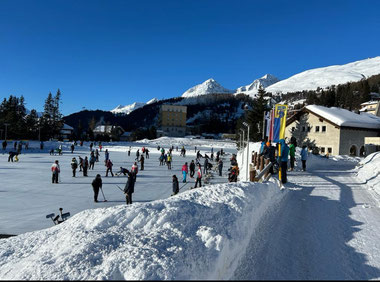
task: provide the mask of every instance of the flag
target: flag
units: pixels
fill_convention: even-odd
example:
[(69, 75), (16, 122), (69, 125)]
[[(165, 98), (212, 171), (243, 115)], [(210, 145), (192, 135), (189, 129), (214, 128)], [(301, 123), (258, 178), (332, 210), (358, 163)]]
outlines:
[(272, 109), (271, 112), (270, 126), (269, 131), (268, 140), (272, 141), (273, 139), (273, 133), (274, 117), (274, 109)]
[(266, 111), (265, 119), (266, 129), (265, 136), (269, 136), (270, 128), (271, 112), (272, 111), (268, 111), (267, 113)]
[(286, 120), (287, 112), (287, 105), (276, 104), (274, 112), (273, 131), (273, 141), (278, 143), (280, 139), (284, 139), (285, 137)]

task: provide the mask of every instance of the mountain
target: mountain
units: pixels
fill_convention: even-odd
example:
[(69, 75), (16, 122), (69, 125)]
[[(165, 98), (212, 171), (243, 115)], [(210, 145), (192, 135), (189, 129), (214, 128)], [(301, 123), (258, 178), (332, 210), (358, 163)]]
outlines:
[(133, 111), (146, 105), (152, 104), (158, 101), (158, 99), (154, 98), (145, 103), (139, 102), (135, 102), (132, 104), (124, 106), (120, 105), (118, 105), (115, 109), (111, 110), (112, 113), (117, 114), (124, 114), (128, 115), (129, 114)]
[(255, 97), (258, 92), (259, 87), (262, 86), (264, 89), (271, 85), (276, 83), (280, 80), (274, 76), (270, 74), (267, 74), (262, 77), (253, 81), (251, 84), (237, 88), (235, 95), (236, 94), (244, 94)]
[(336, 65), (325, 67), (308, 70), (294, 75), (287, 79), (283, 80), (271, 85), (265, 89), (267, 92), (276, 93), (284, 93), (301, 91), (306, 90), (316, 90), (318, 87), (323, 88), (333, 85), (343, 84), (349, 82), (355, 82), (373, 75), (380, 74), (380, 56), (374, 58), (370, 58), (342, 65)]
[(194, 97), (209, 94), (231, 94), (235, 92), (232, 90), (227, 89), (222, 86), (216, 81), (214, 79), (210, 78), (201, 84), (199, 84), (189, 89), (183, 93), (181, 97), (187, 98), (190, 97)]

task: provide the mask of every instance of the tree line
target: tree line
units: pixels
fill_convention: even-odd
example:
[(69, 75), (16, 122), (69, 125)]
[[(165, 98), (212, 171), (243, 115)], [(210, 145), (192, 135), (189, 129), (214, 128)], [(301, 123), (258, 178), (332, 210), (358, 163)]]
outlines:
[(63, 125), (62, 115), (60, 111), (61, 93), (59, 89), (58, 89), (54, 97), (50, 91), (45, 101), (43, 115), (37, 113), (35, 109), (28, 111), (25, 106), (25, 100), (24, 96), (18, 97), (10, 95), (8, 99), (4, 98), (0, 106), (0, 125), (1, 139), (27, 139), (48, 140), (51, 138), (55, 138), (59, 133)]

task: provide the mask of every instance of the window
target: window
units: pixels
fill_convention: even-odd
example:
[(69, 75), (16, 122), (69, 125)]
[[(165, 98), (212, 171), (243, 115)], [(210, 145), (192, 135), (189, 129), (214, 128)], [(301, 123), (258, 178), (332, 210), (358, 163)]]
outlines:
[(330, 147), (328, 147), (328, 153), (331, 154), (332, 152), (332, 148)]
[(293, 133), (295, 131), (295, 127), (292, 127), (291, 130)]
[(325, 148), (323, 147), (321, 147), (321, 153), (325, 153)]
[(309, 125), (308, 130), (309, 133), (311, 131), (311, 127)]
[(302, 132), (305, 132), (306, 129), (304, 125), (302, 128)]
[(319, 132), (320, 131), (320, 127), (318, 126), (316, 126), (316, 128), (315, 132)]
[(322, 126), (322, 132), (326, 132), (326, 126)]

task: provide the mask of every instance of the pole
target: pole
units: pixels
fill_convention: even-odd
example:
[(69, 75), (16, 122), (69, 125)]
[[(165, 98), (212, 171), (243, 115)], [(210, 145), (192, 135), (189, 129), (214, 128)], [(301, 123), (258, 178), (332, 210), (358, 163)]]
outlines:
[(242, 166), (244, 163), (244, 142), (245, 136), (244, 138), (245, 134), (245, 131), (243, 129), (239, 129), (242, 130), (243, 134), (242, 145)]
[(265, 135), (266, 131), (265, 128), (266, 130), (265, 123), (266, 118), (265, 120), (266, 114), (266, 113), (264, 110), (263, 117), (263, 140), (265, 140)]
[(250, 180), (249, 179), (248, 177), (249, 165), (249, 132), (250, 126), (248, 125), (247, 143), (247, 162), (246, 177), (246, 181)]

